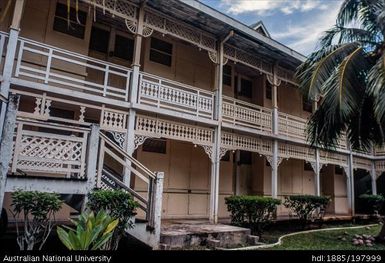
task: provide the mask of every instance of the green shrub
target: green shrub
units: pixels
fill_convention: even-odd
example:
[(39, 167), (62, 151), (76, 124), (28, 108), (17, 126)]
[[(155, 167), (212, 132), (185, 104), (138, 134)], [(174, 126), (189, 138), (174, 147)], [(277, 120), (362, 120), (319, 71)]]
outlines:
[(294, 195), (292, 196), (285, 197), (284, 206), (292, 210), (300, 220), (304, 223), (306, 223), (315, 219), (321, 219), (323, 216), (326, 208), (330, 201), (329, 197), (322, 196), (306, 195)]
[(362, 202), (368, 213), (376, 215), (379, 214), (380, 211), (385, 203), (385, 197), (382, 195), (377, 195), (363, 194), (359, 196), (359, 198)]
[(231, 214), (231, 218), (232, 224), (240, 226), (246, 226), (250, 228), (252, 232), (257, 234), (261, 234), (265, 226), (270, 223), (276, 210), (277, 206), (281, 203), (280, 200), (268, 197), (256, 196), (250, 196), (242, 195), (240, 196), (233, 196), (225, 198), (225, 202), (228, 210)]
[(134, 223), (133, 218), (136, 214), (135, 210), (138, 206), (138, 202), (134, 201), (132, 195), (122, 190), (95, 190), (88, 194), (88, 202), (87, 204), (88, 208), (97, 213), (102, 210), (106, 211), (112, 218), (119, 219), (119, 223), (115, 230), (111, 239), (109, 243), (110, 249), (115, 250), (118, 248), (119, 242), (127, 228), (133, 228)]
[(80, 216), (78, 220), (72, 220), (76, 228), (71, 228), (67, 226), (57, 227), (57, 233), (59, 238), (66, 247), (70, 250), (99, 250), (108, 248), (106, 245), (112, 237), (114, 229), (115, 229), (119, 222), (119, 219), (115, 219), (108, 215), (109, 214), (102, 210), (100, 210), (95, 217), (94, 212), (90, 211), (83, 212)]
[[(12, 202), (11, 206), (12, 208), (11, 212), (16, 220), (17, 242), (19, 246), (20, 250), (33, 250), (35, 245), (39, 245), (38, 249), (41, 250), (52, 230), (55, 220), (55, 213), (61, 209), (62, 202), (57, 194), (34, 191), (23, 191), (19, 190), (12, 193)], [(22, 216), (23, 226), (19, 226), (19, 217)]]

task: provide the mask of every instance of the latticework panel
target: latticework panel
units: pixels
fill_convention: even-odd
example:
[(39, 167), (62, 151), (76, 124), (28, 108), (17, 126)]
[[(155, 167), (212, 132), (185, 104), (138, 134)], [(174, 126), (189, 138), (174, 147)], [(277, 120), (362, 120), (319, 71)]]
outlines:
[(278, 156), (282, 158), (287, 158), (287, 159), (291, 158), (303, 160), (310, 162), (314, 162), (315, 160), (315, 150), (306, 146), (297, 145), (288, 143), (279, 143), (278, 148), (279, 153)]
[(254, 137), (243, 135), (225, 132), (223, 131), (221, 141), (221, 147), (231, 150), (242, 150), (246, 151), (255, 152), (264, 155), (272, 155), (272, 142), (271, 140)]
[(17, 152), (13, 158), (17, 158), (14, 162), (15, 167), (24, 171), (36, 172), (57, 173), (66, 174), (73, 177), (82, 178), (84, 177), (84, 170), (85, 154), (84, 147), (86, 147), (86, 143), (85, 139), (76, 137), (57, 135), (53, 135), (29, 131), (24, 131), (19, 142), (17, 142)]
[(323, 164), (332, 164), (344, 167), (348, 166), (348, 156), (346, 155), (341, 154), (333, 152), (325, 151), (321, 150), (320, 153), (320, 162)]
[(273, 74), (272, 65), (262, 60), (262, 59), (252, 55), (250, 53), (243, 51), (240, 49), (227, 44), (225, 44), (224, 49), (224, 57), (233, 61), (241, 63), (256, 69), (266, 74), (270, 74), (271, 75)]
[(82, 0), (82, 1), (87, 3), (96, 8), (100, 8), (104, 13), (106, 12), (111, 14), (111, 15), (119, 17), (127, 20), (136, 21), (137, 13), (137, 7), (128, 1), (122, 0)]
[(353, 160), (353, 165), (354, 169), (361, 169), (369, 171), (373, 170), (372, 169), (372, 162), (371, 160), (357, 157), (354, 157)]
[(111, 131), (126, 132), (127, 113), (120, 111), (109, 109), (103, 108), (102, 111), (100, 123), (101, 129)]
[(158, 14), (154, 12), (146, 11), (145, 14), (144, 25), (155, 30), (164, 34), (167, 34), (186, 41), (208, 51), (216, 52), (216, 38), (196, 28), (194, 28), (180, 21), (176, 21), (170, 18), (163, 15)]
[(160, 137), (178, 140), (191, 142), (195, 144), (206, 145), (213, 145), (213, 136), (214, 130), (212, 129), (203, 127), (180, 123), (162, 119), (149, 117), (141, 115), (137, 115), (136, 121), (135, 134), (150, 137)]

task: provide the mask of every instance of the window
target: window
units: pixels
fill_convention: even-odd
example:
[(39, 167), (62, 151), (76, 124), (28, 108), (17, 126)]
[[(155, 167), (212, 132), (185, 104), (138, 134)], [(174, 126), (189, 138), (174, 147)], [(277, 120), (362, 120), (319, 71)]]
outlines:
[(96, 27), (92, 27), (91, 33), (90, 44), (89, 48), (92, 50), (107, 54), (108, 53), (108, 49), (110, 36), (110, 32), (106, 30)]
[[(67, 10), (67, 4), (57, 3), (56, 8), (53, 27), (54, 30), (63, 33), (70, 35), (74, 37), (82, 39), (84, 38), (86, 21), (87, 17), (87, 13), (79, 10), (76, 16), (76, 10), (71, 7), (70, 10), (69, 21), (68, 25)], [(79, 24), (77, 20), (79, 20)]]
[(312, 102), (309, 100), (304, 96), (303, 97), (302, 102), (303, 110), (311, 113), (312, 111)]
[(115, 40), (114, 52), (114, 56), (119, 58), (132, 61), (133, 57), (134, 41), (134, 40), (120, 35), (116, 35)]
[(250, 165), (252, 164), (252, 153), (247, 151), (240, 151), (240, 157), (239, 164), (243, 164)]
[(152, 61), (170, 67), (172, 63), (172, 53), (173, 45), (169, 43), (156, 38), (151, 38), (150, 57), (150, 61)]
[(223, 66), (223, 85), (232, 86), (232, 67), (230, 65), (227, 65)]
[(305, 161), (304, 164), (304, 171), (313, 171), (313, 169), (310, 163)]
[(268, 99), (272, 100), (272, 86), (268, 80), (266, 80), (266, 85), (265, 83), (266, 87), (266, 92), (265, 96), (267, 100)]
[(339, 166), (336, 165), (335, 168), (335, 174), (339, 174), (342, 175), (343, 173), (343, 168)]
[(241, 85), (239, 95), (249, 98), (252, 98), (252, 81), (245, 79), (242, 78), (241, 81)]
[(142, 150), (145, 152), (150, 152), (157, 153), (166, 154), (166, 140), (162, 139), (146, 139), (142, 146)]

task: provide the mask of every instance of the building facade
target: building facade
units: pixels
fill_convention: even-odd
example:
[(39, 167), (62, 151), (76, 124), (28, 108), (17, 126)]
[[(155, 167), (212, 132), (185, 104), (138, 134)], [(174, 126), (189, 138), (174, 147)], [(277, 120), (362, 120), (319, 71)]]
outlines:
[[(270, 196), (282, 199), (286, 196), (296, 194), (329, 195), (332, 200), (327, 212), (334, 215), (350, 215), (354, 212), (357, 184), (369, 184), (370, 192), (377, 193), (376, 181), (385, 169), (385, 151), (375, 148), (369, 153), (351, 151), (343, 135), (336, 149), (329, 150), (312, 148), (306, 141), (306, 120), (317, 106), (317, 101), (307, 101), (301, 96), (293, 73), (305, 57), (271, 38), (261, 22), (249, 27), (197, 1), (185, 0), (162, 1), (158, 0), (91, 0), (71, 1), (70, 13), (65, 0), (1, 0), (0, 47), (0, 71), (2, 106), (0, 123), (2, 132), (1, 156), (2, 166), (0, 187), (4, 207), (11, 203), (9, 193), (18, 188), (57, 192), (72, 200), (75, 195), (83, 195), (95, 186), (106, 188), (123, 188), (133, 192), (142, 203), (144, 212), (151, 210), (163, 219), (192, 218), (205, 218), (215, 222), (229, 216), (223, 198), (232, 195), (246, 194)], [(359, 170), (370, 180), (355, 182), (354, 172)], [(63, 219), (73, 210), (70, 205), (63, 210)], [(277, 214), (287, 216), (287, 211), (281, 206)], [(160, 198), (162, 205), (154, 205)]]

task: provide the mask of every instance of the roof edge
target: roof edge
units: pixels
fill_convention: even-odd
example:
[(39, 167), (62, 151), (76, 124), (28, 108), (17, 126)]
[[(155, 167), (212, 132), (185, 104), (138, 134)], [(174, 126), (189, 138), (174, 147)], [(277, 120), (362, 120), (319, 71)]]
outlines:
[(296, 59), (301, 62), (303, 62), (306, 60), (306, 56), (305, 56), (300, 53), (277, 41), (262, 35), (243, 23), (235, 19), (196, 0), (177, 0), (180, 2), (188, 6), (189, 6), (220, 20), (224, 22), (235, 29), (240, 31), (245, 34), (253, 38), (263, 42), (280, 51)]

